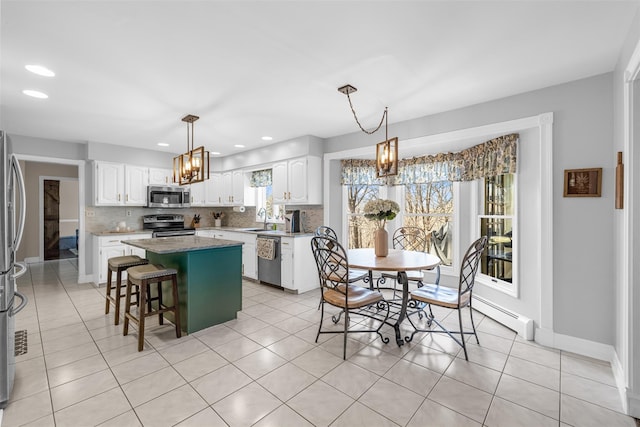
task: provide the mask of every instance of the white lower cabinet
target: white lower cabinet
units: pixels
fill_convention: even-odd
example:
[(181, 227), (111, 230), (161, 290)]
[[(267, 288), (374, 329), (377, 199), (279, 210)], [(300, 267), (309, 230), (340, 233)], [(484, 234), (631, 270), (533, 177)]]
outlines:
[(294, 290), (294, 274), (293, 251), (295, 244), (294, 245), (295, 238), (281, 238), (281, 286), (284, 288)]
[(281, 237), (281, 283), (284, 288), (298, 293), (302, 293), (319, 287), (319, 283), (316, 264), (312, 253), (310, 244), (312, 236), (285, 237)]
[[(94, 263), (93, 267), (94, 275), (94, 283), (99, 284), (106, 283), (107, 279), (108, 265), (109, 258), (130, 255), (137, 255), (144, 259), (146, 254), (144, 250), (122, 243), (123, 240), (139, 239), (152, 238), (151, 234), (115, 234), (111, 236), (94, 236)], [(116, 281), (115, 275), (113, 275), (112, 282)], [(126, 271), (122, 277), (126, 280)]]

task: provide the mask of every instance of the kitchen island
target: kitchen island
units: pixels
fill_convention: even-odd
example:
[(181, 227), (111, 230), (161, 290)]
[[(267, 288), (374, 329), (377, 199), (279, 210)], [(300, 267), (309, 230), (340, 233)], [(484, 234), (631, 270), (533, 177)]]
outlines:
[[(234, 319), (242, 308), (242, 248), (243, 242), (197, 236), (178, 236), (172, 237), (126, 240), (121, 243), (144, 249), (149, 262), (177, 270), (180, 313), (182, 329), (190, 333)], [(163, 298), (169, 305), (173, 304), (169, 283), (164, 283), (163, 288)], [(165, 315), (171, 320), (171, 312)]]

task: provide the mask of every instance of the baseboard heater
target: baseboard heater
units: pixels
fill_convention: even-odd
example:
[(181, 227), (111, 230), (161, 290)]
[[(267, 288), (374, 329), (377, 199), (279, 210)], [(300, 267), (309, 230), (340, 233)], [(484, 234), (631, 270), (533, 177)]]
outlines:
[(473, 308), (496, 321), (515, 331), (525, 339), (530, 340), (534, 340), (534, 324), (533, 320), (500, 306), (490, 301), (476, 295), (473, 295)]

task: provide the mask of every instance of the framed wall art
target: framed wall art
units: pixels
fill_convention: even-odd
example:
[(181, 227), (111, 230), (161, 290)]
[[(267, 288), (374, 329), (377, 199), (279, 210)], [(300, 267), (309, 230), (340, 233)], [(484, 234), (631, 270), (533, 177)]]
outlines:
[(566, 169), (564, 172), (564, 197), (601, 197), (602, 175), (602, 168), (585, 168), (583, 169)]

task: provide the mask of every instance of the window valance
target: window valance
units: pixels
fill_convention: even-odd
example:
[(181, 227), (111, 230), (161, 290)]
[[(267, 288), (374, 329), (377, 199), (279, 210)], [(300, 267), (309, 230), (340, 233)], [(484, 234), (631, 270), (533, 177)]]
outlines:
[[(441, 181), (469, 181), (486, 177), (516, 172), (518, 134), (510, 134), (493, 139), (461, 151), (453, 153), (442, 153), (405, 159), (399, 162), (399, 174), (390, 180), (390, 185), (418, 184)], [(386, 185), (385, 179), (376, 178), (375, 160), (365, 160), (355, 159), (342, 161), (342, 185), (364, 184), (375, 185)]]
[(259, 170), (251, 172), (250, 183), (250, 187), (266, 187), (272, 184), (272, 169), (267, 169), (263, 170)]
[(386, 179), (378, 178), (376, 172), (376, 164), (375, 160), (359, 159), (343, 159), (341, 162), (342, 169), (341, 178), (341, 185), (386, 185)]

